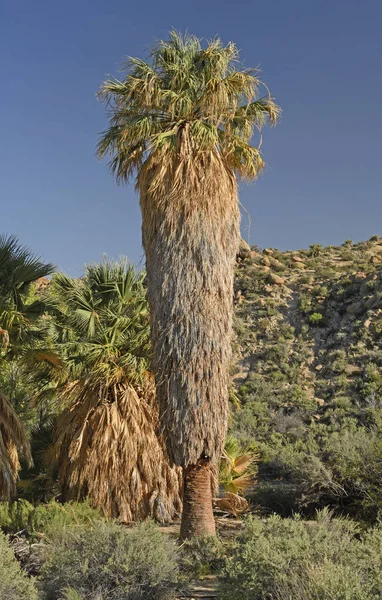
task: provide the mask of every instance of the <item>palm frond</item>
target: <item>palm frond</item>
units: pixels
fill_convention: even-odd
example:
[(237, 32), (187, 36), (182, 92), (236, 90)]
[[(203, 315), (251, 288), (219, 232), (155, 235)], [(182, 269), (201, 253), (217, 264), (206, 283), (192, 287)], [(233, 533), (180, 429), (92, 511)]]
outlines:
[(98, 96), (108, 104), (110, 111), (110, 127), (101, 135), (97, 148), (98, 154), (101, 158), (109, 154), (111, 168), (118, 181), (126, 181), (139, 171), (146, 161), (154, 163), (163, 158), (160, 153), (164, 146), (168, 153), (167, 160), (176, 161), (182, 154), (180, 146), (176, 142), (185, 125), (189, 123), (189, 142), (191, 150), (187, 160), (200, 161), (200, 151), (208, 151), (224, 156), (225, 167), (247, 178), (255, 178), (263, 166), (259, 148), (247, 149), (245, 158), (237, 158), (243, 155), (243, 145), (250, 147), (254, 129), (260, 129), (268, 122), (275, 125), (281, 111), (269, 94), (259, 98), (259, 91), (263, 85), (259, 78), (257, 69), (243, 69), (239, 63), (237, 47), (232, 43), (224, 45), (219, 38), (213, 39), (204, 47), (197, 37), (172, 31), (168, 41), (161, 41), (153, 47), (149, 61), (131, 58), (124, 64), (126, 75), (123, 80), (111, 79), (104, 81)]
[(19, 452), (22, 453), (27, 461), (31, 462), (31, 456), (29, 443), (27, 435), (16, 413), (2, 392), (0, 390), (0, 500), (9, 500), (15, 492), (15, 484), (20, 467), (19, 458)]

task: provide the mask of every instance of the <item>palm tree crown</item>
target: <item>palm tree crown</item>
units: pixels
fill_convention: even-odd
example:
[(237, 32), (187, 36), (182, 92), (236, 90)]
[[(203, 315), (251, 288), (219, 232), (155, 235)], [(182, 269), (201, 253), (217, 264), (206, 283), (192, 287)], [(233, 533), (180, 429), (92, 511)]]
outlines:
[(238, 49), (232, 42), (224, 46), (219, 38), (210, 42), (204, 49), (199, 39), (190, 35), (183, 36), (172, 31), (169, 41), (159, 43), (152, 51), (150, 63), (136, 58), (129, 58), (126, 64), (127, 76), (121, 81), (114, 79), (106, 81), (101, 88), (100, 95), (111, 107), (110, 126), (104, 133), (98, 145), (98, 152), (101, 158), (108, 153), (112, 156), (111, 167), (118, 180), (126, 180), (144, 165), (148, 166), (159, 159), (166, 165), (180, 154), (187, 154), (190, 160), (210, 156), (221, 159), (226, 167), (249, 179), (255, 178), (264, 165), (260, 150), (250, 144), (255, 129), (260, 130), (266, 122), (276, 123), (280, 110), (268, 93), (259, 98), (259, 91), (262, 85), (259, 79), (257, 70), (241, 68), (238, 62)]
[(149, 349), (149, 322), (145, 288), (143, 284), (144, 274), (137, 272), (123, 260), (115, 263), (109, 262), (87, 266), (85, 278), (73, 279), (58, 273), (53, 280), (49, 304), (54, 314), (54, 319), (51, 323), (51, 333), (65, 356), (65, 370), (61, 374), (61, 378), (68, 381), (87, 379), (89, 386), (97, 387), (101, 385), (107, 388), (119, 383), (140, 384), (148, 367)]

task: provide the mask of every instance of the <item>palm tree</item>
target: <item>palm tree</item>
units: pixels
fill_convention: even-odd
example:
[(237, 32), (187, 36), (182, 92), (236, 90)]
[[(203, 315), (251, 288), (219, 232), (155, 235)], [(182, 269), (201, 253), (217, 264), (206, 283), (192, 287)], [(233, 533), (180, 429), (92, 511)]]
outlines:
[(148, 371), (148, 363), (150, 348), (148, 310), (143, 277), (124, 261), (87, 266), (83, 279), (75, 280), (59, 274), (53, 278), (50, 303), (54, 319), (50, 322), (51, 333), (62, 356), (62, 368), (56, 371), (59, 395), (66, 408), (57, 420), (55, 453), (63, 500), (88, 498), (92, 505), (99, 507), (108, 517), (117, 517), (126, 522), (151, 516), (162, 522), (169, 521), (181, 511), (181, 471), (170, 467), (163, 441), (157, 431), (158, 418), (152, 377)]
[(184, 470), (184, 506), (180, 536), (215, 534), (210, 477), (211, 465), (220, 458), (226, 431), (228, 412), (228, 368), (231, 352), (232, 307), (234, 264), (240, 239), (237, 176), (253, 180), (265, 166), (260, 151), (250, 143), (255, 130), (259, 130), (268, 121), (276, 123), (279, 110), (267, 91), (264, 97), (259, 96), (260, 82), (257, 71), (242, 68), (238, 62), (238, 50), (232, 42), (225, 45), (217, 38), (204, 47), (197, 37), (171, 32), (169, 41), (162, 41), (153, 47), (149, 62), (135, 58), (128, 59), (124, 80), (110, 79), (101, 86), (100, 94), (110, 108), (110, 124), (98, 143), (98, 156), (111, 155), (111, 168), (118, 182), (126, 182), (135, 175), (142, 213), (142, 233), (146, 259), (148, 294), (150, 309), (154, 367), (161, 422), (171, 460)]
[[(34, 300), (28, 301), (28, 292), (31, 284), (40, 278), (50, 274), (54, 269), (53, 265), (44, 263), (26, 248), (20, 245), (16, 237), (12, 236), (0, 236), (0, 369), (4, 370), (5, 362), (17, 356), (23, 346), (30, 348), (33, 344), (34, 332), (33, 323), (41, 308), (41, 303)], [(0, 389), (0, 499), (9, 499), (15, 491), (15, 482), (20, 468), (18, 450), (22, 452), (27, 460), (31, 459), (28, 439), (23, 426), (14, 409)]]

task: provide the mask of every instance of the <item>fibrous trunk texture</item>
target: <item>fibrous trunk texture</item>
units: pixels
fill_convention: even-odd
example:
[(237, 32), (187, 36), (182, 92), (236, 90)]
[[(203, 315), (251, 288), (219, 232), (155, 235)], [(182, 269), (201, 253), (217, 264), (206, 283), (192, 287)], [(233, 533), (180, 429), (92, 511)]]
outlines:
[(226, 169), (220, 159), (212, 156), (196, 161), (183, 159), (176, 167), (163, 163), (153, 164), (141, 173), (138, 182), (141, 200), (143, 242), (146, 254), (148, 293), (150, 307), (154, 370), (156, 375), (157, 396), (160, 409), (160, 418), (170, 458), (179, 466), (196, 465), (201, 457), (219, 461), (226, 431), (228, 412), (228, 371), (231, 354), (232, 307), (234, 267), (239, 241), (239, 211), (236, 182), (233, 174)]
[(63, 500), (88, 498), (91, 504), (100, 509), (107, 517), (115, 517), (127, 523), (151, 516), (162, 523), (169, 522), (181, 513), (182, 478), (180, 469), (170, 466), (163, 440), (157, 431), (158, 415), (153, 390), (138, 391), (130, 386), (119, 385), (107, 391), (101, 389), (92, 390), (85, 386), (74, 405), (64, 411), (57, 424), (58, 438), (56, 445), (56, 455)]
[(180, 534), (181, 539), (186, 539), (203, 536), (214, 536), (216, 533), (212, 507), (212, 499), (211, 476), (210, 461), (207, 459), (200, 459), (196, 465), (190, 465), (183, 469), (183, 510)]
[(0, 391), (0, 500), (9, 500), (15, 492), (18, 473), (20, 467), (18, 451), (21, 450), (29, 463), (31, 463), (30, 449), (27, 435), (22, 424), (13, 408), (4, 395)]

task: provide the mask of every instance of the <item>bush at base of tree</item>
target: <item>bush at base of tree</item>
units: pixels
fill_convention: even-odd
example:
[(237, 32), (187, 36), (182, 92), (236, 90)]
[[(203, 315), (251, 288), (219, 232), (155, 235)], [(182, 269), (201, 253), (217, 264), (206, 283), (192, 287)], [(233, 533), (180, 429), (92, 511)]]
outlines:
[(42, 587), (47, 600), (60, 600), (64, 598), (87, 600), (162, 600), (172, 597), (171, 589), (178, 576), (178, 565), (177, 550), (172, 540), (164, 534), (151, 522), (144, 522), (132, 528), (126, 528), (114, 522), (97, 522), (89, 529), (72, 527), (52, 532), (45, 553), (45, 563), (42, 570)]
[(70, 502), (62, 504), (54, 501), (44, 504), (39, 504), (35, 506), (26, 500), (21, 499), (11, 503), (5, 502), (0, 504), (0, 528), (7, 533), (15, 533), (23, 530), (27, 530), (29, 534), (54, 532), (64, 527), (77, 526), (91, 526), (94, 521), (102, 520), (101, 514), (95, 509), (91, 508), (87, 502)]
[(380, 575), (382, 567), (382, 527), (378, 526), (362, 534), (354, 522), (344, 519), (332, 519), (329, 511), (324, 510), (317, 514), (317, 521), (303, 521), (298, 517), (283, 519), (276, 515), (264, 521), (258, 518), (250, 518), (242, 538), (237, 544), (225, 564), (225, 579), (222, 586), (222, 598), (232, 600), (349, 600), (376, 600), (382, 598), (382, 580)]
[(5, 535), (0, 530), (0, 598), (3, 600), (38, 600), (37, 591), (33, 580), (28, 578), (21, 570), (15, 558), (12, 550)]

